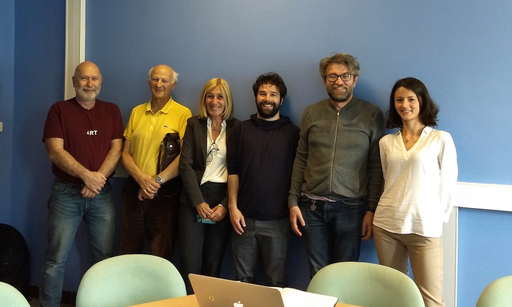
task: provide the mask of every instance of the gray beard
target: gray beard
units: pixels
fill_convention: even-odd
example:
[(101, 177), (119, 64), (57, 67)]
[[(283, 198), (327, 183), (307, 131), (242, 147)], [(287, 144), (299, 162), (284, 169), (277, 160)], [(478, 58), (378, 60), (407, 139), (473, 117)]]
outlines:
[(347, 91), (343, 94), (338, 95), (334, 93), (334, 91), (331, 87), (328, 91), (328, 95), (332, 101), (338, 102), (343, 103), (341, 102), (346, 102), (348, 99), (352, 94), (352, 90), (349, 88), (347, 88)]
[(79, 99), (83, 101), (92, 101), (96, 99), (100, 92), (101, 88), (97, 88), (94, 94), (94, 95), (87, 94), (83, 91), (84, 90), (80, 88), (76, 90), (76, 97), (77, 95)]

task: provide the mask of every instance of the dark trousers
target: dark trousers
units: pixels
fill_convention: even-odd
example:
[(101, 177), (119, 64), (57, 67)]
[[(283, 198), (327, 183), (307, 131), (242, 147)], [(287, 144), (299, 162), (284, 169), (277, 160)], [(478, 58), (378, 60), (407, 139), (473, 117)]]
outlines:
[(362, 221), (366, 212), (365, 208), (366, 204), (364, 198), (354, 199), (348, 198), (337, 200), (336, 202), (316, 201), (303, 196), (299, 206), (306, 224), (306, 226), (301, 228), (305, 241), (310, 267), (310, 276), (313, 277), (320, 269), (329, 264), (337, 262), (348, 261), (358, 261), (360, 252), (361, 242)]
[[(180, 205), (180, 212), (179, 225), (181, 248), (181, 271), (189, 294), (193, 292), (187, 274), (192, 273), (210, 276), (219, 277), (220, 275), (223, 258), (229, 236), (231, 225), (229, 219), (229, 213), (220, 221), (213, 224), (206, 224), (197, 221), (197, 209), (182, 197), (182, 202)], [(219, 204), (226, 194), (226, 184), (211, 183), (207, 182), (201, 186), (201, 190), (206, 202), (213, 208)]]
[(273, 220), (265, 221), (252, 219), (245, 217), (246, 226), (242, 235), (233, 232), (232, 237), (232, 245), (234, 261), (236, 273), (236, 279), (245, 282), (254, 283), (255, 281), (257, 267), (260, 256), (264, 266), (268, 286), (283, 287), (287, 287), (287, 272), (288, 250), (291, 231), (289, 217)]
[(144, 247), (144, 240), (146, 236), (148, 237), (151, 254), (168, 259), (171, 257), (178, 224), (179, 204), (179, 193), (169, 197), (158, 195), (153, 199), (140, 201), (137, 196), (140, 188), (133, 178), (129, 177), (126, 181), (122, 193), (122, 235), (120, 247), (120, 254), (126, 254), (143, 253)]

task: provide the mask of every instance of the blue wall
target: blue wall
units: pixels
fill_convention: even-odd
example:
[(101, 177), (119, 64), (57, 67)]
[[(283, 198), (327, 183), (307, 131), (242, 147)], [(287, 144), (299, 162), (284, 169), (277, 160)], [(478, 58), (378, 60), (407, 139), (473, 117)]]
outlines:
[(486, 286), (495, 279), (508, 275), (512, 275), (512, 265), (510, 259), (510, 255), (512, 255), (512, 212), (503, 212), (483, 210), (467, 209), (461, 209), (459, 212), (459, 254), (458, 295), (459, 301), (458, 306), (462, 307), (475, 305), (479, 295)]
[(39, 284), (39, 271), (46, 245), (46, 202), (49, 195), (52, 181), (51, 168), (44, 144), (41, 140), (45, 118), (51, 104), (63, 98), (65, 30), (65, 1), (47, 1), (43, 2), (23, 0), (15, 0), (14, 5), (14, 26), (15, 47), (14, 57), (9, 59), (14, 68), (14, 74), (8, 78), (14, 78), (14, 110), (12, 118), (13, 140), (9, 146), (12, 156), (12, 163), (6, 164), (1, 160), (0, 170), (13, 164), (10, 179), (12, 186), (10, 193), (10, 223), (23, 234), (28, 244), (31, 255), (31, 271), (30, 278), (31, 284)]
[[(488, 3), (481, 1), (354, 1), (326, 0), (306, 1), (246, 1), (232, 0), (210, 1), (110, 1), (88, 0), (86, 56), (101, 67), (104, 78), (101, 98), (119, 103), (126, 123), (131, 108), (149, 98), (146, 78), (149, 67), (162, 63), (169, 64), (181, 74), (173, 97), (196, 112), (198, 95), (203, 84), (212, 77), (226, 77), (233, 90), (237, 117), (243, 119), (255, 112), (251, 85), (259, 74), (269, 71), (277, 71), (286, 82), (289, 92), (283, 112), (299, 125), (301, 113), (306, 106), (326, 96), (317, 69), (319, 60), (333, 52), (348, 52), (359, 58), (362, 73), (354, 93), (386, 110), (389, 92), (396, 79), (413, 75), (424, 81), (441, 108), (439, 127), (452, 133), (459, 153), (460, 182), (512, 184), (512, 164), (510, 160), (512, 123), (509, 118), (511, 112), (512, 50), (511, 1), (499, 0)], [(43, 123), (49, 106), (63, 96), (64, 31), (65, 13), (64, 1), (39, 2), (6, 0), (0, 3), (0, 74), (0, 121), (4, 122), (4, 132), (0, 133), (0, 222), (9, 222), (22, 231), (28, 241), (32, 255), (31, 284), (38, 284), (38, 273), (45, 248), (46, 214), (45, 205), (51, 183), (50, 165), (41, 138)], [(491, 280), (504, 275), (512, 275), (512, 264), (506, 256), (512, 254), (511, 234), (512, 214), (461, 208), (459, 222), (459, 306), (474, 306), (478, 295)], [(66, 290), (75, 290), (88, 262), (85, 235), (81, 232), (72, 252), (66, 275)], [(294, 285), (303, 286), (306, 263), (300, 240), (295, 239), (294, 276)], [(362, 261), (375, 261), (373, 242), (366, 242), (363, 248)], [(115, 178), (114, 183), (118, 190), (123, 180)]]
[(11, 191), (12, 155), (13, 125), (14, 93), (14, 0), (8, 0), (0, 2), (0, 122), (3, 122), (3, 132), (0, 132), (0, 223), (8, 223), (10, 218), (11, 206)]

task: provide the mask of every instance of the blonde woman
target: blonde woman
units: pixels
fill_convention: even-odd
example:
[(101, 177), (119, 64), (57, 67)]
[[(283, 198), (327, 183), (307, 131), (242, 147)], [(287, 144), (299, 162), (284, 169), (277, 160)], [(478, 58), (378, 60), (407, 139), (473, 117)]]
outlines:
[(231, 226), (229, 218), (227, 202), (227, 173), (226, 160), (227, 142), (233, 126), (240, 121), (233, 118), (233, 100), (229, 85), (224, 79), (215, 78), (208, 81), (203, 87), (199, 101), (199, 114), (188, 119), (180, 160), (180, 173), (183, 184), (183, 189), (180, 202), (181, 271), (186, 282), (188, 292), (193, 293), (188, 278), (188, 273), (193, 273), (211, 276), (219, 276), (224, 253), (229, 235)]

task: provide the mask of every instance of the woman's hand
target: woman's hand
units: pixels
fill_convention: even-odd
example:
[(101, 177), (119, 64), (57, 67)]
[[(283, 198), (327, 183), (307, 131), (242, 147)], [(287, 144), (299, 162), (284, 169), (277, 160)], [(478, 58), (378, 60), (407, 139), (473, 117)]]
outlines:
[(197, 210), (199, 216), (203, 219), (211, 219), (210, 215), (214, 212), (206, 202), (204, 202), (196, 206), (196, 210)]

